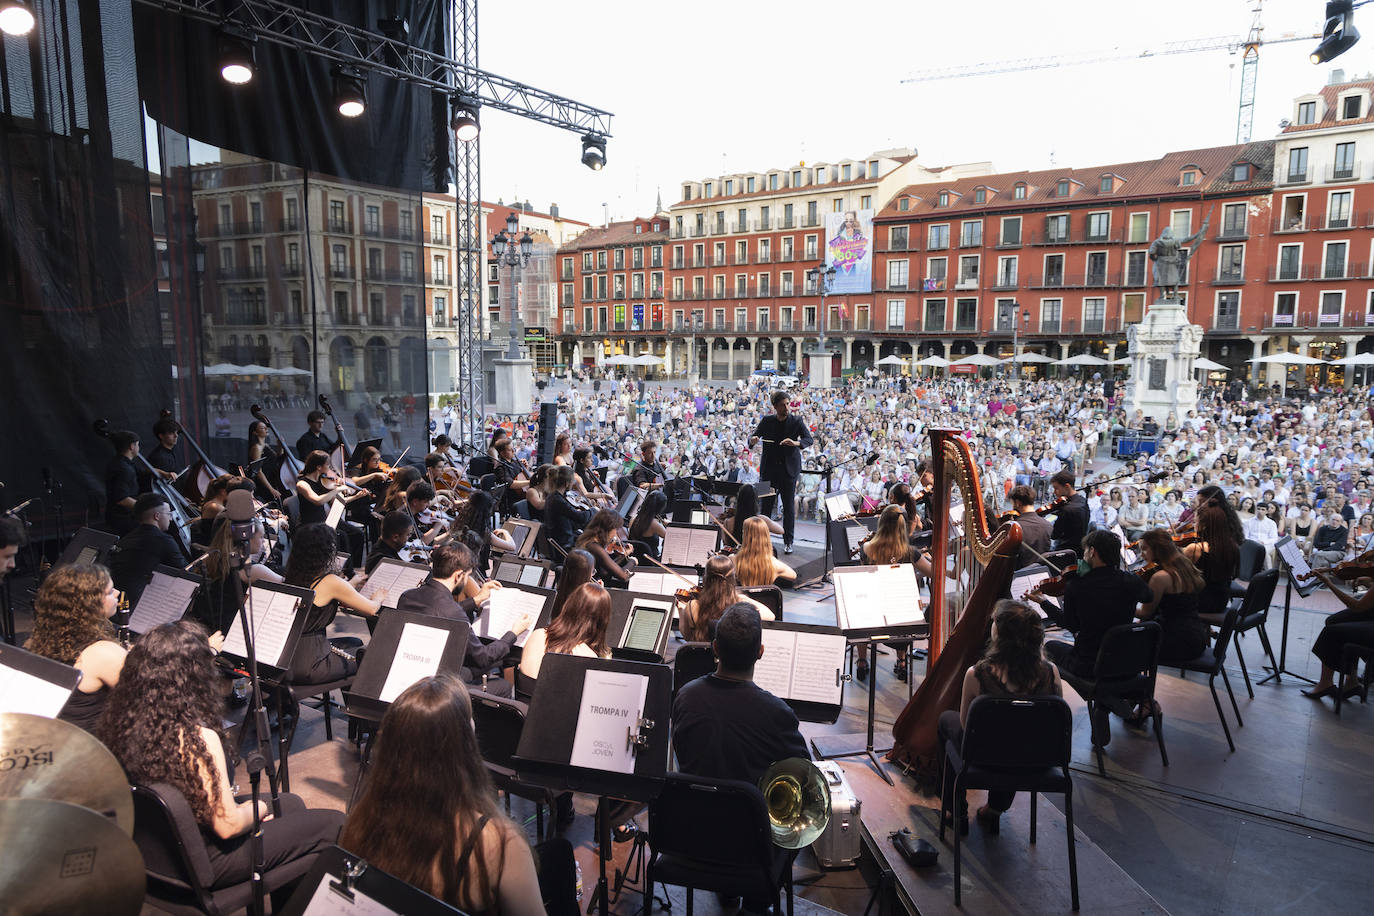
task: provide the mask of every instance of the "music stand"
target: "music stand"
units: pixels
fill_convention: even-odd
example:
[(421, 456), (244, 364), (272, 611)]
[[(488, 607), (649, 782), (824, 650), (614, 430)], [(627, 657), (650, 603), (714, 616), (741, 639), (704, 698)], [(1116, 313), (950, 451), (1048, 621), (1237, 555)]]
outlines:
[(675, 600), (673, 596), (631, 591), (624, 589), (609, 589), (611, 600), (611, 618), (607, 628), (607, 633), (617, 657), (643, 661), (662, 662), (675, 613)]
[(313, 604), (314, 592), (310, 589), (263, 581), (258, 581), (249, 586), (247, 599), (226, 636), (220, 654), (234, 665), (236, 670), (243, 671), (248, 661), (242, 633), (242, 621), (248, 621), (255, 645), (258, 666), (264, 680), (280, 683), (289, 673), (295, 650), (304, 626), (305, 611)]
[(204, 582), (203, 578), (177, 567), (159, 566), (154, 570), (137, 603), (130, 612), (127, 628), (130, 632), (140, 635), (161, 625), (174, 623), (183, 618), (193, 605)]
[(283, 910), (283, 916), (376, 916), (380, 914), (403, 914), (407, 916), (465, 916), (464, 912), (423, 892), (334, 844), (320, 851)]
[(755, 665), (753, 682), (788, 704), (802, 721), (835, 723), (843, 707), (844, 663), (848, 642), (837, 626), (812, 625), (777, 621), (762, 621), (764, 654)]
[(518, 780), (558, 791), (578, 791), (599, 796), (599, 873), (595, 899), (603, 916), (608, 913), (609, 901), (606, 867), (612, 844), (605, 837), (610, 798), (649, 803), (661, 792), (668, 766), (672, 671), (667, 665), (612, 659), (590, 658), (553, 653), (544, 657), (514, 760)]
[(722, 535), (721, 529), (716, 524), (702, 525), (671, 523), (665, 526), (667, 534), (663, 539), (661, 554), (661, 560), (664, 565), (692, 567), (704, 566), (712, 553), (719, 549)]
[(388, 557), (382, 557), (359, 593), (371, 601), (379, 590), (386, 589), (386, 595), (382, 602), (383, 606), (394, 609), (400, 596), (404, 592), (422, 585), (431, 573), (431, 568), (425, 564), (415, 563), (408, 563)]
[(632, 521), (644, 499), (645, 492), (633, 486), (626, 490), (617, 507), (617, 512), (627, 524)]
[(493, 592), (472, 623), (473, 633), (486, 642), (498, 640), (508, 631), (512, 631), (512, 625), (518, 615), (528, 613), (534, 616), (535, 622), (518, 635), (510, 654), (518, 659), (525, 643), (533, 630), (548, 624), (555, 590), (524, 585), (517, 583), (510, 583)]
[(84, 527), (77, 531), (62, 553), (54, 567), (69, 565), (76, 563), (105, 563), (109, 552), (118, 542), (119, 538), (111, 533)]
[(1314, 577), (1304, 583), (1311, 571), (1299, 546), (1291, 536), (1286, 535), (1275, 542), (1275, 550), (1285, 582), (1285, 590), (1280, 651), (1277, 668), (1257, 683), (1262, 685), (1272, 679), (1281, 684), (1283, 673), (1311, 684), (1317, 683), (1306, 676), (1286, 669), (1286, 655), (1289, 632), (1292, 593), (1296, 589), (1301, 597), (1306, 598), (1320, 586), (1322, 582)]
[(541, 522), (514, 518), (507, 518), (500, 527), (509, 534), (516, 545), (515, 556), (523, 558), (529, 558), (534, 550)]
[(555, 584), (556, 575), (550, 560), (503, 556), (496, 559), (492, 577), (504, 585), (516, 583), (542, 588), (552, 588)]
[(51, 719), (56, 718), (81, 680), (82, 673), (74, 667), (29, 652), (19, 647), (0, 642), (0, 713), (22, 713)]
[[(846, 567), (834, 569), (835, 599), (838, 627), (851, 645), (870, 645), (893, 640), (905, 641), (929, 636), (929, 626), (921, 616), (917, 578), (913, 564)], [(874, 744), (874, 723), (877, 679), (875, 671), (870, 674), (866, 734), (830, 735), (813, 737), (811, 744), (821, 759), (866, 756), (880, 776), (892, 786), (892, 780), (879, 762)]]

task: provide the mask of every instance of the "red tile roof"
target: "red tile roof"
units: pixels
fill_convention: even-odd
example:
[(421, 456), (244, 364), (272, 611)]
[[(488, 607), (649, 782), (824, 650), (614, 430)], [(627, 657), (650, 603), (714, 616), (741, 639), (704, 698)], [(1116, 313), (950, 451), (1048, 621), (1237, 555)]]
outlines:
[[(666, 216), (657, 218), (664, 229), (658, 232), (648, 231), (647, 226), (652, 224), (653, 218), (640, 219), (615, 222), (606, 227), (595, 227), (584, 231), (560, 250), (578, 250), (640, 244), (649, 244), (665, 242), (668, 237)], [(636, 226), (644, 226), (646, 230), (639, 232), (635, 231)]]
[(1303, 125), (1291, 124), (1281, 131), (1285, 134), (1357, 124), (1374, 123), (1374, 105), (1367, 105), (1365, 117), (1353, 119), (1339, 119), (1339, 95), (1353, 89), (1363, 89), (1374, 92), (1374, 80), (1362, 80), (1351, 82), (1324, 86), (1319, 94), (1324, 103), (1323, 117), (1313, 123)]

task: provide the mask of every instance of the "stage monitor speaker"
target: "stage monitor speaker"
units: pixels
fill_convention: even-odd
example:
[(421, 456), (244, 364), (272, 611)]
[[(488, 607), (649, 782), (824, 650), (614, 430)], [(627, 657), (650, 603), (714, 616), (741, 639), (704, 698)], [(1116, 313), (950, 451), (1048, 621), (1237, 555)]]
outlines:
[(538, 427), (537, 450), (537, 464), (551, 464), (554, 458), (557, 433), (557, 417), (558, 407), (556, 403), (545, 403), (541, 405)]

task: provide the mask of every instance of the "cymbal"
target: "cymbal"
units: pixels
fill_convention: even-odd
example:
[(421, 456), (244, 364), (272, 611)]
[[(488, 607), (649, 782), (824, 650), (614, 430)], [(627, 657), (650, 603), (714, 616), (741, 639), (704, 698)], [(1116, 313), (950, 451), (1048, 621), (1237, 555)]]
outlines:
[(65, 802), (36, 798), (0, 798), (0, 836), (5, 837), (5, 853), (0, 858), (0, 895), (5, 912), (39, 916), (53, 913), (67, 916), (139, 914), (145, 894), (145, 867), (137, 846), (114, 822), (84, 807)]
[(133, 824), (132, 794), (126, 774), (117, 760), (100, 741), (79, 727), (63, 721), (19, 713), (0, 713), (0, 798), (52, 799), (80, 805), (114, 821), (126, 835), (132, 836)]

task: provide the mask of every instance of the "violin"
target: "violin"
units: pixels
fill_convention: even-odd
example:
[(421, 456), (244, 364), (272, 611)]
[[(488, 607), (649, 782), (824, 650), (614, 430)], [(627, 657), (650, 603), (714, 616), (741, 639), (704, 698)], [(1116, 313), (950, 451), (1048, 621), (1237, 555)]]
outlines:
[(1136, 571), (1136, 574), (1142, 579), (1148, 582), (1149, 579), (1162, 568), (1161, 564), (1154, 562), (1146, 563), (1146, 564)]
[(1070, 580), (1078, 577), (1078, 571), (1076, 566), (1070, 566), (1057, 575), (1040, 582), (1036, 589), (1039, 593), (1048, 597), (1062, 598), (1065, 594)]
[(674, 593), (675, 599), (682, 602), (695, 601), (699, 597), (701, 590), (701, 585), (678, 589)]
[[(1374, 548), (1349, 560), (1343, 561), (1332, 566), (1322, 568), (1320, 572), (1326, 573), (1342, 581), (1351, 581), (1362, 578), (1374, 577)], [(1306, 581), (1318, 577), (1319, 569), (1313, 569), (1302, 579)]]
[(618, 536), (614, 536), (606, 546), (606, 550), (613, 558), (620, 559), (627, 559), (631, 557), (633, 553), (633, 548)]

